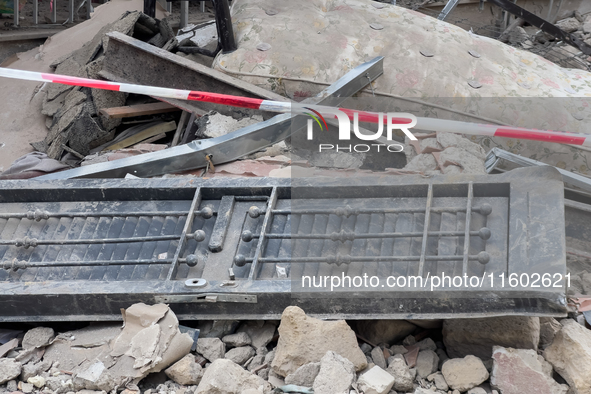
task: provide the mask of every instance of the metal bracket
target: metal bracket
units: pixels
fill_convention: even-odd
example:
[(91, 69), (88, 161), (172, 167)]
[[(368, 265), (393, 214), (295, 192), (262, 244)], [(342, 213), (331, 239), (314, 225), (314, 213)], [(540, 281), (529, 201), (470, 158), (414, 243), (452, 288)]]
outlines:
[(210, 303), (224, 302), (227, 303), (257, 303), (257, 295), (241, 294), (206, 293), (195, 295), (177, 295), (155, 296), (154, 301), (158, 303)]

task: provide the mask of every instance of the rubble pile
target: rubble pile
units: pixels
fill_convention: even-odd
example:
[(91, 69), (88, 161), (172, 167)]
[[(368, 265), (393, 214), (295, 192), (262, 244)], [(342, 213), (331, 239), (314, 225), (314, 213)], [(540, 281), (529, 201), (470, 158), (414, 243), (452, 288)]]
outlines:
[(306, 315), (302, 309), (294, 306), (286, 308), (279, 325), (272, 321), (195, 321), (200, 330), (198, 340), (187, 333), (181, 335), (177, 319), (165, 304), (136, 304), (124, 311), (124, 328), (119, 324), (92, 325), (83, 329), (57, 334), (49, 327), (37, 327), (3, 345), (12, 347), (0, 361), (0, 390), (7, 392), (55, 394), (93, 394), (122, 392), (126, 394), (238, 394), (282, 392), (326, 394), (344, 393), (385, 394), (405, 393), (424, 394), (512, 394), (535, 393), (562, 394), (587, 394), (591, 392), (591, 331), (570, 318), (559, 322), (552, 318), (522, 317), (499, 317), (434, 321), (377, 320), (352, 322), (355, 332), (346, 321), (323, 321)]
[[(587, 70), (591, 69), (591, 59), (585, 55), (577, 48), (566, 43), (534, 26), (516, 26), (500, 38), (505, 41), (514, 46), (525, 49), (540, 55), (553, 62), (563, 67)], [(591, 45), (591, 14), (582, 14), (578, 11), (574, 11), (573, 16), (556, 22), (555, 25), (566, 33), (571, 34), (582, 41), (587, 45)]]

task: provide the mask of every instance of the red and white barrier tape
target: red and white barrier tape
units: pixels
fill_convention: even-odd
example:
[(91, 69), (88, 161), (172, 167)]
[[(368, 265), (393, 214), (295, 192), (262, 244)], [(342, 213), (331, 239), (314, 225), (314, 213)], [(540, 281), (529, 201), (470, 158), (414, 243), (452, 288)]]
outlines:
[[(311, 109), (333, 119), (335, 108), (315, 105), (303, 105), (295, 103), (275, 101), (205, 92), (155, 87), (90, 79), (4, 68), (0, 68), (0, 77), (4, 77), (25, 80), (56, 83), (161, 97), (206, 102), (244, 108), (255, 109), (279, 113), (302, 112)], [(439, 131), (471, 135), (502, 137), (579, 145), (591, 147), (591, 135), (513, 127), (472, 123), (467, 122), (417, 117), (414, 128), (419, 130), (435, 132)], [(385, 119), (377, 113), (338, 108), (352, 120), (357, 113), (359, 122), (382, 123)], [(416, 120), (409, 118), (396, 118), (392, 122), (402, 126), (411, 124)]]

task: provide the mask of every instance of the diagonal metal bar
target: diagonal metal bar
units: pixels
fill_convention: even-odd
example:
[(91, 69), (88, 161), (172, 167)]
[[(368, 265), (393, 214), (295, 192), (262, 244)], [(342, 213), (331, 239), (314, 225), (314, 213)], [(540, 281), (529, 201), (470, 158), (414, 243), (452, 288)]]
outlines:
[(449, 0), (439, 15), (437, 19), (442, 20), (443, 22), (448, 15), (457, 5), (459, 2), (459, 0)]
[[(294, 132), (306, 129), (306, 117), (289, 114), (281, 114), (266, 121), (251, 125), (220, 137), (204, 140), (199, 140), (183, 145), (160, 151), (93, 165), (86, 166), (38, 177), (34, 180), (45, 180), (83, 178), (123, 178), (127, 173), (140, 177), (154, 176), (206, 167), (206, 156), (211, 154), (213, 163), (218, 164), (229, 162), (281, 141), (290, 136)], [(316, 97), (305, 100), (304, 103), (321, 105), (336, 106), (368, 85), (368, 76), (373, 81), (383, 73), (383, 57), (376, 58), (355, 68), (323, 91)]]
[(431, 209), (433, 197), (433, 186), (431, 182), (428, 187), (427, 199), (426, 203), (425, 214), (425, 218), (422, 239), (421, 254), (420, 254), (418, 274), (419, 276), (423, 276), (426, 253), (427, 244), (429, 233), (430, 219)]

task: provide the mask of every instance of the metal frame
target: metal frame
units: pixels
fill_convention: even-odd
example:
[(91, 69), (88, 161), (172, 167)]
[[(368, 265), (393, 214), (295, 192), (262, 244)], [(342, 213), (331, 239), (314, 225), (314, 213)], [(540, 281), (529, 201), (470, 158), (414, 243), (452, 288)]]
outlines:
[(448, 15), (450, 13), (455, 9), (460, 0), (449, 0), (437, 18), (438, 19), (443, 21)]
[(488, 154), (485, 161), (485, 168), (488, 174), (489, 173), (496, 169), (501, 160), (507, 160), (522, 167), (541, 166), (545, 166), (554, 168), (562, 175), (564, 182), (582, 189), (588, 192), (591, 192), (591, 179), (588, 177), (574, 173), (570, 171), (548, 165), (548, 164), (531, 159), (518, 155), (517, 155), (495, 147)]
[[(281, 141), (288, 137), (294, 132), (306, 130), (306, 116), (294, 116), (290, 114), (281, 114), (266, 121), (249, 126), (220, 137), (204, 140), (197, 140), (187, 144), (160, 151), (93, 165), (86, 166), (42, 176), (34, 179), (41, 181), (46, 180), (97, 177), (107, 178), (124, 177), (127, 173), (141, 177), (146, 177), (206, 167), (207, 163), (206, 157), (211, 155), (216, 165), (229, 162)], [(337, 106), (346, 99), (359, 91), (383, 73), (383, 57), (376, 58), (355, 68), (324, 90), (317, 96), (303, 101), (307, 103)], [(110, 42), (109, 49), (113, 46)]]

